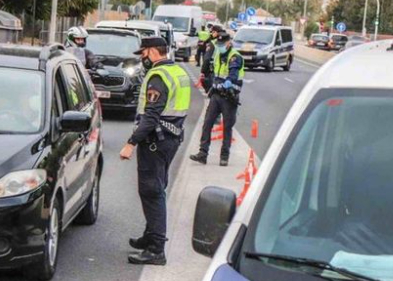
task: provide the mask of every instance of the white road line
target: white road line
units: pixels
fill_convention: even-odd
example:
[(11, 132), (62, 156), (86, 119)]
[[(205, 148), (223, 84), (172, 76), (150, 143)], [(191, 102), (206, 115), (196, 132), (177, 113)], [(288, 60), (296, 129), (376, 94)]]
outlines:
[(286, 77), (285, 80), (291, 83), (294, 83), (294, 81)]
[(295, 62), (296, 61), (306, 65), (316, 68), (320, 68), (322, 66), (315, 64), (311, 63), (301, 59), (297, 58), (295, 58)]

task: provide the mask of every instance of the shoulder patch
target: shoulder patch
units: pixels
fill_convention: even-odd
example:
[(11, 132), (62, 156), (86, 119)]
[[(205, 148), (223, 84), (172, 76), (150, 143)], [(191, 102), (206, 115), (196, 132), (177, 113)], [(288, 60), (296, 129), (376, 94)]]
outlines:
[(149, 89), (148, 88), (147, 95), (147, 101), (150, 103), (156, 103), (158, 100), (161, 94), (161, 93), (156, 90), (153, 88)]

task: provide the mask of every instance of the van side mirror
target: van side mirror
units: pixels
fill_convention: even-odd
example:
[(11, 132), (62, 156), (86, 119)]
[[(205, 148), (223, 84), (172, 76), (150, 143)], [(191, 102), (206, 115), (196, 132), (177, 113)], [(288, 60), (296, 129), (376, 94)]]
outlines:
[(200, 194), (197, 203), (194, 219), (193, 234), (192, 241), (193, 249), (197, 252), (208, 257), (212, 257), (215, 253), (224, 236), (227, 229), (236, 211), (236, 194), (230, 190), (218, 187), (208, 186), (203, 189)]
[(191, 27), (189, 35), (191, 37), (196, 37), (197, 35), (197, 29), (195, 27)]
[(74, 111), (67, 111), (61, 116), (60, 121), (61, 131), (64, 132), (68, 132), (81, 133), (85, 132), (89, 130), (91, 126), (91, 117), (88, 113), (84, 112)]

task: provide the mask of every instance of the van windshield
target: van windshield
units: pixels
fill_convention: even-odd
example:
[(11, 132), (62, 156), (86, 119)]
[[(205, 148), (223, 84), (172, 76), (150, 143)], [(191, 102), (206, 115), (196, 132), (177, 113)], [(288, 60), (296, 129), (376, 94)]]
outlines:
[[(315, 101), (306, 112), (290, 137), (274, 168), (268, 184), (264, 189), (265, 193), (255, 210), (243, 248), (245, 252), (253, 252), (320, 261), (377, 280), (393, 280), (393, 182), (393, 125), (393, 99), (381, 90), (333, 90), (323, 90), (330, 93), (321, 99)], [(268, 258), (265, 264), (293, 271), (298, 271), (328, 277), (326, 271), (298, 265), (281, 263)], [(252, 275), (250, 268), (251, 260), (241, 259), (241, 270), (248, 276)], [(332, 276), (330, 271), (329, 279), (345, 279), (342, 275)]]
[(171, 23), (173, 27), (173, 30), (179, 32), (188, 32), (189, 27), (189, 23), (190, 19), (185, 17), (177, 17), (159, 16), (155, 16), (153, 20), (155, 21), (159, 21), (167, 23)]
[(269, 44), (273, 42), (274, 34), (275, 34), (274, 30), (258, 29), (239, 29), (234, 38), (234, 41), (237, 41), (243, 43), (243, 42), (247, 42), (263, 44)]
[(5, 68), (0, 68), (0, 134), (35, 133), (39, 131), (43, 119), (44, 111), (43, 103), (44, 97), (44, 86), (42, 74), (37, 71), (33, 71)]

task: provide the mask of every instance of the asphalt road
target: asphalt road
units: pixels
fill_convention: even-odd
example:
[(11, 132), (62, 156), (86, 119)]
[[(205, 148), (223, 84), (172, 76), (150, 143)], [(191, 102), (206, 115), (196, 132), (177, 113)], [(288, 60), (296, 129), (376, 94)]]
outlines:
[[(145, 223), (137, 190), (137, 184), (136, 161), (135, 157), (130, 161), (123, 162), (119, 160), (119, 151), (131, 134), (132, 122), (117, 114), (109, 114), (104, 121), (104, 169), (101, 182), (101, 192), (99, 218), (95, 225), (86, 227), (86, 226), (71, 225), (62, 235), (60, 245), (57, 272), (52, 281), (138, 281), (143, 266), (129, 265), (127, 258), (128, 253), (131, 249), (128, 245), (129, 236), (138, 237), (143, 233)], [(204, 102), (204, 99), (197, 89), (193, 89), (192, 98), (192, 106), (185, 125), (187, 129), (185, 139), (179, 150), (173, 163), (172, 162), (170, 181), (173, 182), (195, 125), (200, 117)], [(0, 281), (27, 281), (20, 272), (0, 273)]]
[[(72, 225), (63, 233), (60, 245), (59, 258), (57, 272), (54, 281), (138, 281), (142, 267), (128, 264), (127, 255), (130, 250), (127, 239), (131, 236), (138, 237), (144, 231), (144, 222), (137, 190), (136, 159), (128, 162), (121, 162), (118, 155), (121, 148), (131, 133), (132, 122), (123, 119), (117, 115), (111, 115), (104, 122), (104, 152), (105, 166), (101, 183), (100, 215), (96, 225), (88, 227)], [(260, 158), (262, 158), (291, 105), (304, 85), (317, 69), (296, 61), (290, 73), (279, 70), (272, 73), (267, 73), (262, 70), (247, 71), (236, 128), (256, 152)], [(171, 169), (171, 182), (175, 177), (195, 125), (200, 117), (203, 106), (203, 96), (194, 88), (192, 96), (192, 107), (186, 123), (187, 132), (185, 141), (178, 152)], [(0, 281), (28, 281), (19, 273), (0, 273)], [(259, 129), (260, 135), (256, 140), (250, 137), (251, 123), (254, 119), (259, 121)], [(187, 65), (197, 77), (199, 70), (195, 66)]]

